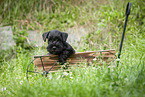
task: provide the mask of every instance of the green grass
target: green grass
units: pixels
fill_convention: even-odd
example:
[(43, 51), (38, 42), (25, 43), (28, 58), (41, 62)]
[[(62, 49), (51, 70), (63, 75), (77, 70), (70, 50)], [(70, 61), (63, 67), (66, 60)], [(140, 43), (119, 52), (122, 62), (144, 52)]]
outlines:
[[(82, 67), (84, 68), (74, 67), (69, 71), (72, 72), (67, 74), (69, 75), (64, 75), (63, 72), (58, 72), (54, 74), (49, 73), (48, 77), (45, 77), (40, 74), (36, 75), (31, 75), (29, 78), (29, 82), (26, 78), (26, 69), (28, 64), (31, 60), (31, 56), (35, 55), (34, 54), (26, 53), (21, 52), (23, 53), (18, 54), (16, 59), (12, 59), (8, 62), (4, 61), (2, 66), (1, 67), (0, 86), (1, 88), (5, 88), (6, 86), (6, 90), (0, 91), (0, 95), (8, 97), (12, 96), (19, 97), (24, 97), (28, 96), (29, 97), (34, 96), (38, 97), (43, 96), (49, 96), (54, 97), (58, 96), (63, 97), (89, 97), (106, 96), (110, 96), (119, 97), (117, 96), (128, 97), (141, 96), (141, 97), (145, 96), (144, 90), (145, 88), (145, 61), (144, 63), (145, 57), (145, 41), (143, 38), (142, 40), (137, 37), (136, 38), (136, 44), (131, 44), (124, 47), (119, 66), (117, 68), (116, 64), (115, 67), (112, 63), (109, 67), (104, 65), (105, 66), (100, 66), (92, 67), (94, 66), (87, 67), (86, 64), (79, 64), (84, 66)], [(41, 49), (37, 49), (37, 54), (41, 53)], [(33, 69), (33, 67), (30, 68)]]
[[(1, 26), (9, 25), (13, 27), (14, 38), (17, 44), (15, 52), (15, 57), (8, 60), (4, 58), (0, 65), (0, 96), (5, 97), (58, 97), (104, 97), (108, 96), (113, 97), (144, 97), (145, 83), (145, 41), (144, 26), (145, 22), (143, 16), (144, 18), (144, 2), (140, 0), (136, 3), (136, 0), (131, 0), (132, 8), (127, 27), (120, 62), (117, 68), (116, 61), (109, 66), (104, 65), (102, 66), (89, 66), (89, 67), (85, 64), (79, 64), (83, 66), (82, 68), (76, 66), (71, 68), (69, 73), (63, 72), (57, 72), (54, 74), (49, 73), (48, 77), (45, 77), (40, 74), (35, 75), (30, 73), (29, 82), (26, 78), (26, 70), (28, 65), (31, 61), (34, 55), (40, 55), (47, 53), (46, 49), (42, 48), (26, 49), (24, 45), (25, 37), (28, 35), (27, 30), (36, 30), (42, 33), (49, 30), (56, 29), (64, 31), (68, 28), (78, 28), (80, 27), (89, 28), (88, 33), (81, 42), (78, 42), (79, 48), (73, 44), (74, 48), (78, 51), (93, 51), (103, 49), (116, 49), (116, 55), (117, 55), (121, 38), (125, 16), (124, 12), (127, 1), (125, 0), (104, 0), (104, 2), (92, 0), (84, 0), (84, 2), (73, 0), (75, 1), (67, 1), (63, 2), (55, 0), (51, 0), (49, 3), (52, 7), (48, 6), (48, 1), (44, 0), (40, 3), (39, 0), (31, 1), (25, 0), (17, 1), (17, 4), (11, 0), (4, 0), (0, 7), (0, 16)], [(33, 65), (29, 68), (32, 70), (34, 69)], [(6, 52), (5, 55), (9, 55)], [(31, 6), (31, 9), (28, 7)]]

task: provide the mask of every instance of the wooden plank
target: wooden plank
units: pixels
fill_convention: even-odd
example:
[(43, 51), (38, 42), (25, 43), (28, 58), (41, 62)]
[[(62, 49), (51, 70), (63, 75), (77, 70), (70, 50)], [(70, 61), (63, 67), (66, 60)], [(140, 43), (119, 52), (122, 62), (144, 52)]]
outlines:
[[(99, 54), (99, 52), (106, 53), (110, 52), (111, 53), (115, 53), (115, 49), (111, 49), (113, 50), (106, 50), (94, 51), (90, 51), (82, 52), (78, 52), (71, 56), (72, 57), (78, 57), (76, 56), (80, 57), (80, 56), (94, 53), (98, 52)], [(58, 55), (35, 55), (34, 58), (47, 57), (56, 57)]]
[[(99, 50), (101, 51), (96, 51), (82, 52), (78, 52), (69, 57), (67, 60), (68, 63), (72, 65), (70, 65), (67, 67), (77, 64), (84, 63), (88, 61), (89, 62), (93, 61), (94, 57), (96, 60), (94, 60), (99, 62), (101, 60), (105, 61), (106, 63), (110, 63), (108, 62), (112, 61), (107, 59), (112, 59), (116, 56), (114, 56), (115, 52), (115, 50)], [(39, 70), (43, 70), (42, 64), (41, 62), (41, 58), (45, 69), (45, 70), (49, 70), (49, 67), (50, 69), (52, 65), (57, 62), (58, 58), (58, 56), (56, 55), (38, 55), (33, 57), (35, 58), (34, 63), (35, 67), (41, 69)], [(62, 67), (59, 65), (55, 65), (52, 69), (52, 71), (54, 71), (59, 69)]]

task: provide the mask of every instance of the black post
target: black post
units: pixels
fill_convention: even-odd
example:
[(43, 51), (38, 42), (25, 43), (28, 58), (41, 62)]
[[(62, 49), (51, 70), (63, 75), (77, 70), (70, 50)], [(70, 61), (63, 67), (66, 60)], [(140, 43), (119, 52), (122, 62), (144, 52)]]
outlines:
[(128, 17), (130, 13), (131, 5), (131, 4), (132, 3), (128, 2), (125, 14), (126, 16), (124, 27), (122, 36), (119, 50), (118, 58), (120, 59), (121, 52), (122, 48), (123, 42), (124, 37), (127, 24)]

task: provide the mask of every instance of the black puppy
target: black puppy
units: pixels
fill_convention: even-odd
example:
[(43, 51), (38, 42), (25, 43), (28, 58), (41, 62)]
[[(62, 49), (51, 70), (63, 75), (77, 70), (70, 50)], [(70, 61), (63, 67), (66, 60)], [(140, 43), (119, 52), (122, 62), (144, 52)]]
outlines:
[(67, 58), (73, 54), (75, 53), (75, 51), (71, 46), (71, 45), (66, 42), (68, 35), (67, 33), (61, 32), (57, 30), (53, 30), (48, 32), (47, 32), (42, 35), (43, 36), (43, 40), (46, 42), (46, 38), (48, 39), (48, 43), (47, 50), (50, 54), (58, 55), (58, 62), (62, 63), (61, 64), (65, 63)]

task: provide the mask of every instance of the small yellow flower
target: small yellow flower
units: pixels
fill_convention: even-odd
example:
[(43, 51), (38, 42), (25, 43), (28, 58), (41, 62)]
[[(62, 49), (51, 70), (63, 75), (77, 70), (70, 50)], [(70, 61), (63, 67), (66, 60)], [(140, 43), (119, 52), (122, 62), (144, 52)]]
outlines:
[(68, 76), (69, 74), (67, 72), (63, 72), (63, 75)]
[(116, 61), (120, 61), (119, 57), (118, 59), (117, 57)]
[(21, 86), (23, 82), (24, 81), (20, 81)]

